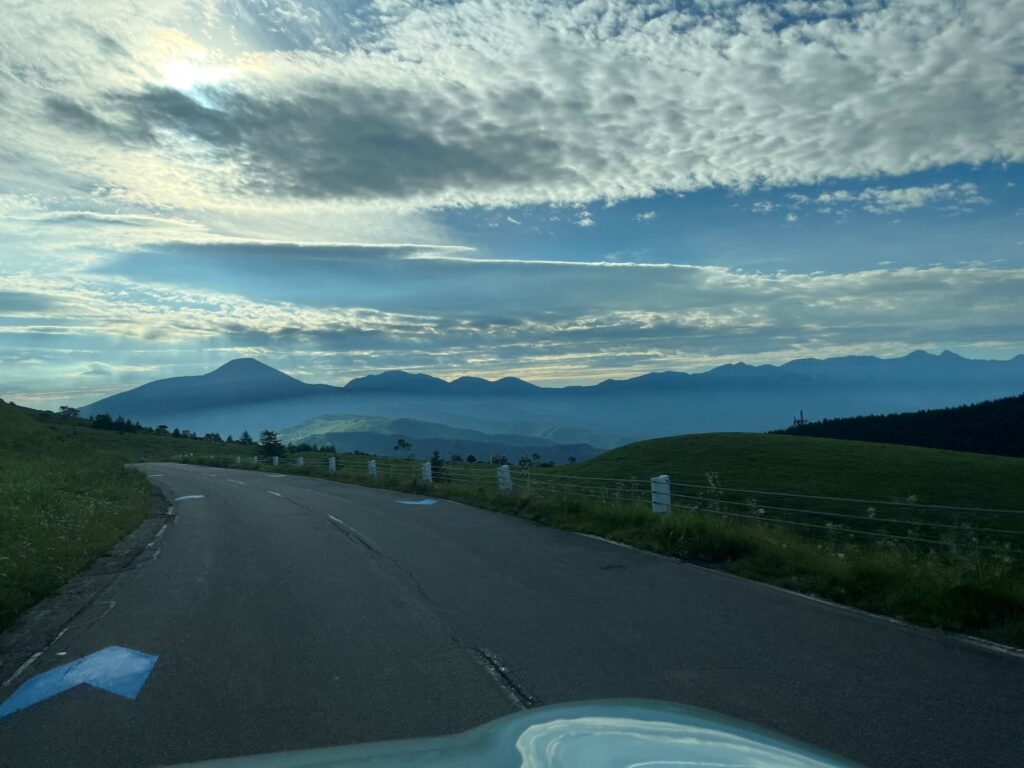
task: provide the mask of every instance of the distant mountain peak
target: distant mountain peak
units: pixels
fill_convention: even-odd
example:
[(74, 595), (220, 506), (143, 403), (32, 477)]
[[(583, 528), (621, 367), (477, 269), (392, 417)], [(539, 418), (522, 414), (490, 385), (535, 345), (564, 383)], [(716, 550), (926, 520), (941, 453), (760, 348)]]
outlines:
[(205, 375), (206, 378), (218, 380), (257, 379), (268, 379), (298, 381), (292, 377), (254, 358), (236, 358), (224, 364)]

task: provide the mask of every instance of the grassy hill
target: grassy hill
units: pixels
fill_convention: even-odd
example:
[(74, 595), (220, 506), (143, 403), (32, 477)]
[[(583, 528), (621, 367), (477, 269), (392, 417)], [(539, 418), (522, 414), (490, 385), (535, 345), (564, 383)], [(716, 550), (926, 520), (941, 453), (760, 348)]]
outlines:
[(782, 430), (786, 434), (899, 444), (1020, 457), (1024, 457), (1024, 394), (1013, 397), (1004, 398), (951, 408), (926, 410), (913, 412), (828, 419)]
[(708, 473), (717, 473), (717, 483), (723, 487), (753, 490), (896, 501), (913, 497), (923, 504), (1024, 509), (1024, 459), (916, 447), (775, 434), (713, 433), (650, 439), (614, 449), (588, 461), (548, 470), (553, 474), (595, 478), (635, 478), (644, 481), (657, 474), (667, 473), (674, 482), (706, 484)]
[(149, 508), (152, 488), (141, 473), (125, 469), (125, 464), (148, 458), (166, 458), (191, 451), (245, 453), (242, 448), (148, 434), (131, 434), (94, 429), (87, 420), (61, 417), (51, 413), (31, 410), (0, 401), (0, 600), (0, 628), (11, 622), (18, 614), (54, 590), (109, 549), (141, 522)]

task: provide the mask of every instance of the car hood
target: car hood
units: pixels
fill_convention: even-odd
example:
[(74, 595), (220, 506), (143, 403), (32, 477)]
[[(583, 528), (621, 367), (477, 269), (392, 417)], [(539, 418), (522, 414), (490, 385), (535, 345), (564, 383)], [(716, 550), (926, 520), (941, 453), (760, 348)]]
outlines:
[(852, 765), (814, 749), (711, 712), (662, 702), (613, 700), (582, 702), (541, 707), (512, 714), (471, 730), (447, 736), (311, 749), (208, 761), (189, 765), (210, 768), (329, 768), (370, 765), (376, 768), (577, 768), (665, 768), (681, 766), (692, 768), (843, 768)]

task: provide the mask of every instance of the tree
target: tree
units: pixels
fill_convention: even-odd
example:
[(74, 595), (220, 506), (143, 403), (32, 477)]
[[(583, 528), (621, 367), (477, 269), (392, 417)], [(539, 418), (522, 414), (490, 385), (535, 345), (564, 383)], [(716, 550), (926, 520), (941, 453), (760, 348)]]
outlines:
[(447, 471), (444, 468), (445, 462), (438, 450), (434, 450), (430, 459), (431, 469), (431, 474), (433, 482), (448, 482), (450, 478)]
[(267, 429), (261, 432), (259, 440), (259, 444), (260, 454), (264, 456), (283, 456), (285, 453), (285, 448), (275, 431)]
[(243, 430), (238, 442), (243, 445), (252, 445), (253, 440), (250, 434), (247, 430)]
[(476, 463), (477, 463), (477, 459), (475, 455), (473, 454), (469, 454), (466, 458), (466, 462), (471, 464)]
[(462, 463), (463, 461), (461, 455), (457, 453), (453, 453), (450, 457), (450, 463)]
[(158, 435), (165, 436), (170, 434), (169, 430), (167, 425), (158, 425), (155, 429), (155, 433)]
[(541, 457), (538, 453), (534, 452), (533, 454), (532, 452), (532, 461), (535, 462), (539, 462), (541, 458)]
[(568, 459), (568, 464), (572, 464), (576, 463), (577, 460), (575, 456), (569, 456)]
[(62, 416), (71, 418), (78, 417), (80, 413), (78, 409), (70, 406), (62, 405), (59, 409), (59, 414)]
[(171, 436), (174, 438), (181, 438), (182, 436), (180, 429), (176, 428), (172, 431)]
[(403, 437), (399, 437), (393, 449), (396, 452), (401, 451), (405, 451), (410, 457), (412, 454), (412, 444)]
[(95, 414), (92, 419), (92, 427), (99, 429), (110, 430), (114, 428), (114, 423), (112, 417), (107, 413)]

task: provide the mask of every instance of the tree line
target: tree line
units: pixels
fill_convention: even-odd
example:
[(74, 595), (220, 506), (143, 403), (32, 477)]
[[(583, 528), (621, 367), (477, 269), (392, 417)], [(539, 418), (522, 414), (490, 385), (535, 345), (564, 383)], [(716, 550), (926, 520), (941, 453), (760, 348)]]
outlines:
[(871, 415), (846, 418), (827, 419), (776, 431), (776, 433), (897, 444), (1018, 457), (1024, 457), (1024, 394), (1018, 396), (949, 408), (883, 415)]

